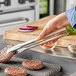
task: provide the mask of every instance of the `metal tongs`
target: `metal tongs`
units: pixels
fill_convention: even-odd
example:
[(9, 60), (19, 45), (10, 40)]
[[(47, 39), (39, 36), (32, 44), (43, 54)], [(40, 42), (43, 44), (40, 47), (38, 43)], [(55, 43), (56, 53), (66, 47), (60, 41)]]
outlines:
[[(20, 53), (24, 51), (37, 46), (45, 43), (59, 38), (69, 34), (69, 30), (65, 27), (60, 29), (59, 29), (45, 36), (44, 37), (44, 38), (38, 41), (37, 38), (30, 40), (20, 44), (18, 44), (12, 47), (7, 49), (7, 54), (12, 51), (16, 51), (16, 53)], [(64, 32), (62, 31), (67, 31), (64, 33), (62, 33), (56, 36), (52, 37), (50, 37), (60, 32)], [(22, 47), (26, 46), (25, 47), (25, 48)]]

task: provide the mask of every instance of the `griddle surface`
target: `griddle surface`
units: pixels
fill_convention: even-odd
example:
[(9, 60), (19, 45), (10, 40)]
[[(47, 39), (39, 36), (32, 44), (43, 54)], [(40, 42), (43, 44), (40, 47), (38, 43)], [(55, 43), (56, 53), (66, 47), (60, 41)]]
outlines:
[(39, 70), (28, 70), (24, 68), (21, 64), (23, 63), (21, 62), (26, 60), (28, 59), (17, 58), (13, 57), (9, 62), (5, 63), (0, 63), (0, 76), (6, 76), (4, 73), (4, 69), (8, 67), (20, 67), (26, 70), (27, 70), (28, 74), (28, 76), (56, 76), (59, 72), (60, 74), (61, 67), (60, 66), (56, 64), (52, 64), (46, 63), (44, 61), (43, 65), (44, 63), (44, 68)]

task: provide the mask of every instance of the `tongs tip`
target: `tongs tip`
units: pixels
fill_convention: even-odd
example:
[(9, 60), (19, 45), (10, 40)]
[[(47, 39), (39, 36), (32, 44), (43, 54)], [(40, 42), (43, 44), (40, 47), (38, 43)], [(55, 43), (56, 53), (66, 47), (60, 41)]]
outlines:
[(16, 51), (11, 49), (11, 48), (8, 48), (6, 52), (6, 54), (9, 54), (11, 52)]

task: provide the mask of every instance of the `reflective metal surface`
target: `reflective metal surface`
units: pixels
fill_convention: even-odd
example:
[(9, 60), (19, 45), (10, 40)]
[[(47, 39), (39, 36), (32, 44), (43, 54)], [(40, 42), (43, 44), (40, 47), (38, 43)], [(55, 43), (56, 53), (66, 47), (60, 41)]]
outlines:
[[(67, 58), (76, 59), (76, 54), (70, 52), (67, 47), (60, 47), (56, 46), (53, 51), (51, 49), (47, 50), (42, 49), (40, 46), (39, 46), (36, 47), (29, 50), (32, 50), (38, 52), (44, 53), (47, 54), (59, 57)], [(7, 44), (11, 44), (11, 42), (14, 46), (15, 45), (23, 42), (9, 40), (5, 40), (3, 41)]]

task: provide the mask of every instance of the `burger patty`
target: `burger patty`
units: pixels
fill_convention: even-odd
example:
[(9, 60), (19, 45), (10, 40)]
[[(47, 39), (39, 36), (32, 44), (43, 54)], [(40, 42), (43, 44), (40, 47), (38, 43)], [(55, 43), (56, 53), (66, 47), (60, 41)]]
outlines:
[(26, 60), (28, 61), (23, 61), (22, 64), (22, 66), (28, 69), (33, 70), (38, 70), (44, 67), (43, 62), (39, 60)]
[(7, 54), (6, 53), (8, 48), (12, 47), (14, 45), (9, 45), (7, 46), (3, 49), (0, 51), (0, 63), (8, 62), (15, 53), (15, 51), (11, 52)]
[(5, 74), (9, 76), (27, 76), (27, 71), (26, 71), (23, 69), (19, 67), (9, 67), (5, 69)]

